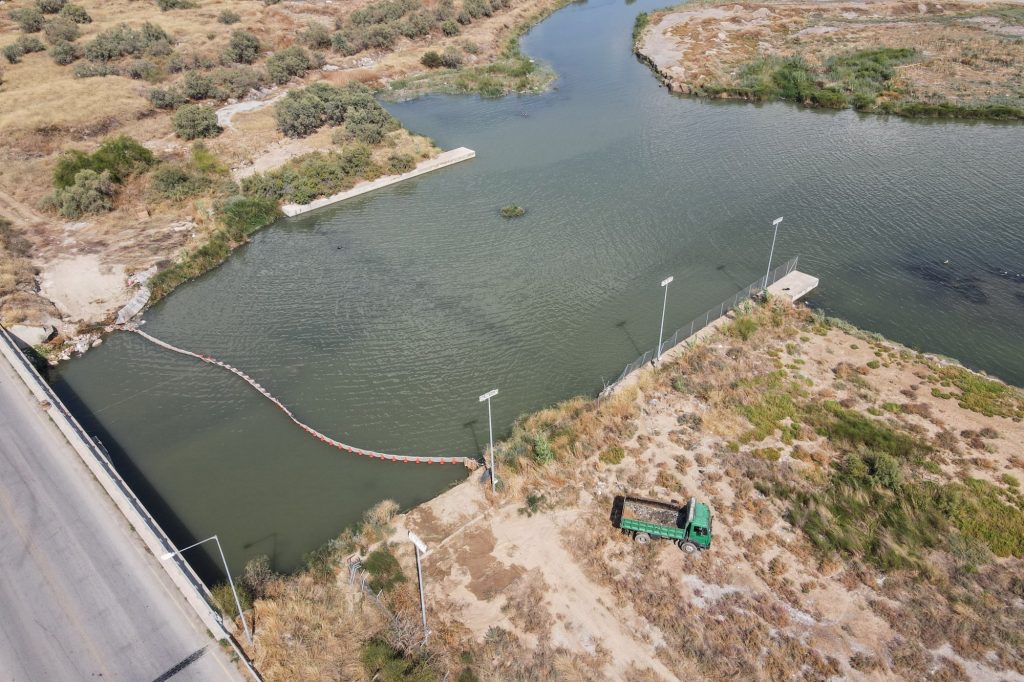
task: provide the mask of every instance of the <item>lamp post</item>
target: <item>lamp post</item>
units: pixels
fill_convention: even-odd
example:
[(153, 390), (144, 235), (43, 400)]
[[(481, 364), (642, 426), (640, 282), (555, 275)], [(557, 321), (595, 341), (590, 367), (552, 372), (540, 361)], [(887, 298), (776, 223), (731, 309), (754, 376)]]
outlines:
[(409, 540), (415, 545), (416, 552), (417, 571), (420, 597), (422, 620), (424, 635), (424, 648), (427, 644), (429, 632), (427, 625), (423, 581), (423, 573), (421, 563), (421, 554), (426, 553), (427, 547), (425, 543), (413, 532), (409, 530), (408, 535)]
[(783, 221), (783, 217), (779, 217), (773, 221), (774, 233), (773, 237), (765, 280), (764, 288), (767, 289), (768, 285), (769, 285), (768, 280), (771, 270), (771, 264), (778, 231), (779, 224)]
[(216, 542), (233, 595), (239, 615), (242, 621), (244, 631), (250, 645), (253, 645), (253, 639), (243, 612), (241, 605), (221, 544), (217, 535), (214, 535), (204, 540), (200, 541), (181, 549), (176, 549), (161, 555), (160, 560), (165, 561), (176, 555), (180, 555), (185, 551), (212, 540)]
[(489, 443), (489, 450), (492, 493), (496, 491), (496, 477), (494, 457), (493, 436), (491, 405), (491, 398), (498, 394), (498, 389), (494, 389), (484, 394), (479, 397), (479, 402), (487, 401), (488, 411)]
[(657, 350), (655, 362), (656, 364), (660, 362), (665, 316), (667, 304), (667, 297), (668, 285), (674, 280), (674, 276), (670, 276), (661, 281), (660, 286), (664, 289), (663, 306), (659, 331)]

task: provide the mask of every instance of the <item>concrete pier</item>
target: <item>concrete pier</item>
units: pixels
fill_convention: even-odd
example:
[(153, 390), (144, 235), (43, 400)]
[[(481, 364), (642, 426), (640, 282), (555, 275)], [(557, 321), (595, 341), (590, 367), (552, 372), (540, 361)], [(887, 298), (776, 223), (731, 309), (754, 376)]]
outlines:
[(789, 299), (792, 302), (796, 302), (808, 294), (819, 285), (819, 279), (801, 271), (794, 270), (767, 288), (770, 295)]
[(449, 151), (443, 152), (434, 158), (421, 161), (413, 170), (403, 174), (386, 176), (370, 181), (361, 181), (349, 190), (316, 200), (307, 204), (286, 204), (281, 207), (284, 214), (290, 217), (306, 213), (338, 202), (410, 179), (475, 157), (475, 151), (464, 147), (460, 147)]

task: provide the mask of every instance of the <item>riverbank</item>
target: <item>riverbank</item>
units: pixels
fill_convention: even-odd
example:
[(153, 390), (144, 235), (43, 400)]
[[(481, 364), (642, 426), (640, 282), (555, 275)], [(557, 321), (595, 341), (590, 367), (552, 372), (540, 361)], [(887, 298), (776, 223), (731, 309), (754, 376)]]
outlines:
[[(465, 679), (779, 679), (798, 675), (917, 679), (932, 671), (954, 678), (1024, 675), (1017, 590), (1024, 552), (1024, 501), (1019, 490), (1024, 464), (1016, 446), (1024, 436), (1024, 392), (940, 358), (923, 354), (780, 300), (741, 309), (719, 332), (656, 369), (644, 368), (635, 386), (603, 400), (576, 398), (520, 419), (497, 450), (501, 487), (496, 497), (479, 475), (401, 516), (385, 504), (368, 513), (362, 525), (313, 554), (305, 572), (264, 581), (255, 604), (255, 659), (268, 680), (294, 678), (298, 671), (345, 671), (345, 678), (368, 680), (386, 666), (428, 679), (461, 676)], [(694, 496), (711, 504), (715, 534), (711, 550), (690, 558), (668, 543), (637, 546), (609, 525), (609, 509), (619, 493), (668, 500)], [(414, 530), (429, 546), (424, 561), (430, 646), (422, 651), (414, 566), (405, 531)], [(363, 573), (382, 603), (362, 595), (348, 568), (352, 555), (362, 557)], [(357, 643), (341, 636), (354, 631), (364, 633)]]
[[(277, 128), (272, 102), (311, 82), (366, 83), (379, 90), (392, 81), (430, 71), (421, 61), (428, 51), (451, 55), (449, 73), (467, 75), (485, 94), (514, 91), (524, 76), (527, 90), (533, 88), (531, 63), (508, 40), (564, 3), (550, 0), (470, 1), (425, 8), (418, 0), (400, 3), (366, 2), (325, 7), (290, 3), (219, 3), (217, 7), (176, 7), (170, 12), (121, 0), (94, 6), (88, 2), (74, 20), (62, 16), (34, 18), (31, 2), (18, 0), (0, 18), (0, 39), (14, 50), (3, 75), (4, 102), (0, 114), (6, 134), (0, 153), (5, 165), (0, 180), (0, 252), (12, 258), (0, 281), (0, 320), (34, 329), (30, 337), (58, 337), (47, 351), (60, 358), (69, 347), (89, 345), (133, 293), (127, 280), (132, 274), (200, 258), (212, 268), (247, 237), (223, 239), (224, 228), (207, 197), (163, 197), (153, 192), (154, 175), (142, 168), (104, 188), (81, 216), (58, 215), (52, 208), (39, 208), (54, 190), (54, 171), (62, 156), (74, 148), (90, 154), (104, 141), (125, 134), (153, 152), (155, 166), (178, 164), (189, 156), (190, 143), (175, 132), (174, 112), (184, 105), (218, 111), (218, 124), (202, 133), (211, 152), (238, 180), (253, 172), (269, 172), (298, 157), (331, 146), (330, 135), (294, 141)], [(124, 54), (101, 50), (123, 26), (125, 32)], [(157, 298), (187, 278), (167, 276), (154, 292)], [(62, 57), (42, 43), (35, 49), (35, 35), (61, 43)], [(76, 290), (94, 291), (86, 305), (79, 305)], [(219, 190), (228, 179), (216, 178)]]
[(1024, 4), (987, 2), (928, 5), (905, 0), (875, 2), (807, 3), (785, 2), (751, 3), (713, 2), (645, 15), (638, 20), (636, 51), (674, 92), (714, 98), (732, 98), (756, 101), (789, 100), (808, 106), (917, 117), (999, 120), (1024, 120), (1024, 82), (1020, 79), (1024, 56)]

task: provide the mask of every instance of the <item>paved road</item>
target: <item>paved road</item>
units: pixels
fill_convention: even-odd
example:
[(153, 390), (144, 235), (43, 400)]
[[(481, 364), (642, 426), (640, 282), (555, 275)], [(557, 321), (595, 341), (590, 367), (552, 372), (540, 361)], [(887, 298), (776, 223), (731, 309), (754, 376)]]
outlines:
[(0, 682), (101, 680), (135, 682), (243, 680), (137, 536), (6, 361), (0, 358)]

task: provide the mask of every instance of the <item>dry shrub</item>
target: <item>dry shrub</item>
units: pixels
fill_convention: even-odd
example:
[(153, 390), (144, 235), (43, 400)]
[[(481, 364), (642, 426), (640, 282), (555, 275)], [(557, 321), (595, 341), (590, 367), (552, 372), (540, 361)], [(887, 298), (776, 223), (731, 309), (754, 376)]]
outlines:
[(544, 597), (550, 588), (537, 568), (521, 576), (506, 592), (506, 602), (501, 609), (516, 626), (526, 632), (534, 634), (544, 639), (549, 638), (553, 621), (544, 603)]
[(255, 664), (268, 682), (282, 681), (343, 679), (356, 681), (366, 679), (360, 660), (360, 648), (364, 638), (370, 636), (380, 625), (378, 616), (372, 609), (363, 605), (353, 592), (336, 584), (317, 581), (306, 575), (271, 581), (266, 590), (269, 597), (255, 602), (255, 644), (253, 655)]

